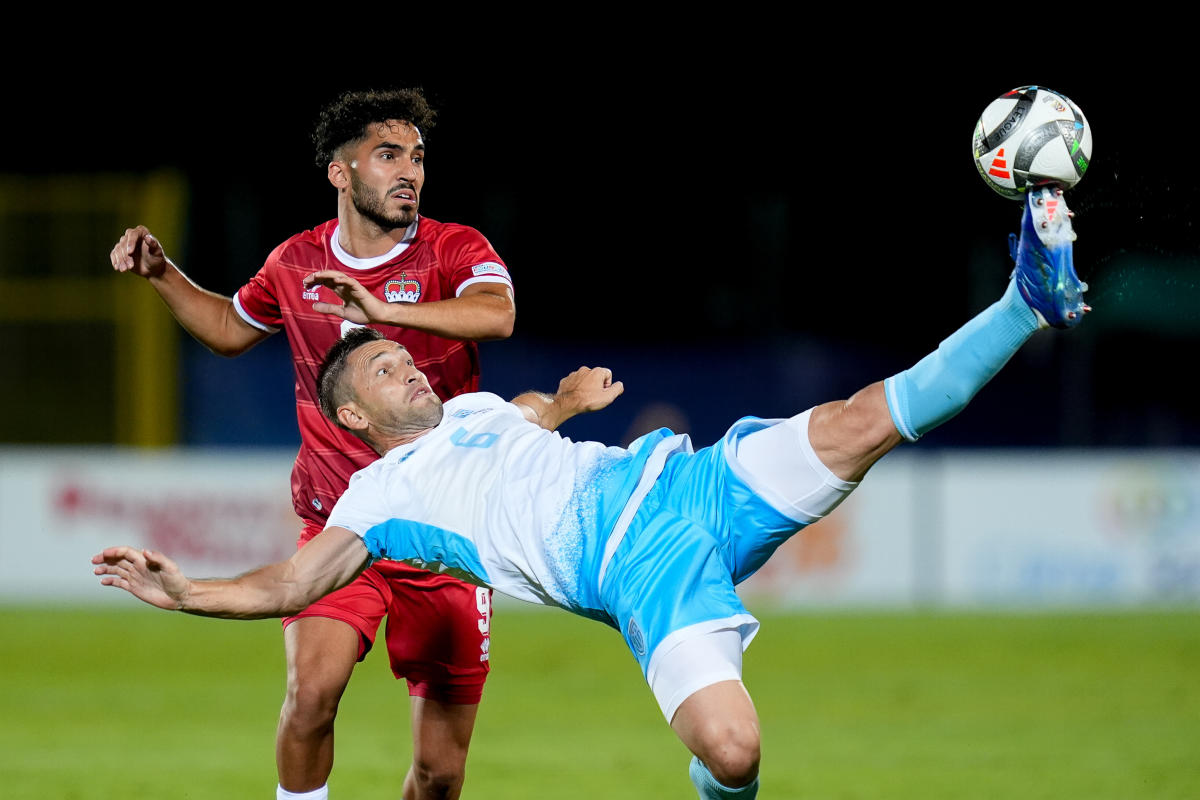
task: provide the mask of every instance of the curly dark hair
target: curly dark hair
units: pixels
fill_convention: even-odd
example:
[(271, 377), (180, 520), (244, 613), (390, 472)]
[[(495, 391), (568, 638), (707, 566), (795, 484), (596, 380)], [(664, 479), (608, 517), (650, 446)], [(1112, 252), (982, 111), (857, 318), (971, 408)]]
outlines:
[(325, 168), (334, 159), (336, 154), (344, 145), (363, 140), (368, 125), (394, 119), (407, 121), (418, 128), (423, 136), (427, 135), (435, 123), (436, 113), (429, 105), (422, 90), (418, 88), (383, 90), (362, 90), (345, 92), (321, 111), (312, 136), (318, 167)]

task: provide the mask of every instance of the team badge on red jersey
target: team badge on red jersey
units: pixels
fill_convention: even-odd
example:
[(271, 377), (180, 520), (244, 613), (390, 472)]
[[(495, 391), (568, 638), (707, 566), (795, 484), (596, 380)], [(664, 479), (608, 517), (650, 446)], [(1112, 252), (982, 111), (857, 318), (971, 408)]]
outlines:
[(399, 279), (393, 279), (386, 282), (384, 286), (384, 296), (387, 302), (395, 303), (399, 302), (414, 303), (419, 300), (422, 289), (420, 282), (414, 279), (408, 279), (405, 273), (402, 273)]

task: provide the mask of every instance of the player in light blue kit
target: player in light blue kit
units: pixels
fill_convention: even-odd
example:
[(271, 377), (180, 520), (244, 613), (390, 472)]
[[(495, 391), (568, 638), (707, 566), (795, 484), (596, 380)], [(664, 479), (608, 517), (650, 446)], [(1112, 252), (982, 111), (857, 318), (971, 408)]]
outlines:
[(953, 417), (1040, 326), (1071, 327), (1088, 311), (1072, 261), (1073, 230), (1062, 194), (1046, 188), (1030, 195), (1013, 253), (1017, 266), (1006, 294), (913, 367), (841, 401), (825, 403), (787, 420), (741, 419), (718, 444), (693, 453), (688, 439), (661, 428), (624, 449), (565, 439), (552, 430), (569, 416), (608, 405), (623, 389), (605, 369), (582, 369), (565, 378), (554, 396), (528, 393), (509, 403), (490, 393), (464, 395), (441, 404), (404, 349), (367, 329), (353, 332), (331, 349), (319, 378), (323, 413), (370, 444), (383, 457), (355, 475), (322, 533), (288, 559), (231, 580), (191, 581), (163, 554), (125, 547), (111, 548), (93, 558), (102, 583), (123, 588), (157, 607), (210, 616), (249, 618), (287, 615), (354, 579), (373, 559), (392, 559), (446, 572), (531, 602), (554, 605), (617, 627), (637, 659), (668, 722), (694, 755), (690, 775), (702, 798), (752, 798), (757, 794), (760, 745), (757, 714), (741, 680), (741, 654), (759, 627), (733, 589), (758, 569), (784, 540), (836, 508), (882, 455)]

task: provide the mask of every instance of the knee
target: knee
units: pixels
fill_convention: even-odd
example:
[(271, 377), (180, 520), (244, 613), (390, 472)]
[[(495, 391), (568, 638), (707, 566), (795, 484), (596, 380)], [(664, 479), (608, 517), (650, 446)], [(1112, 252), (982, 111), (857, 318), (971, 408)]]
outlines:
[(416, 796), (426, 800), (450, 800), (458, 797), (464, 782), (465, 766), (462, 762), (415, 757), (412, 766), (412, 779), (416, 786), (417, 792)]
[(808, 428), (809, 441), (817, 457), (840, 479), (859, 482), (873, 464), (902, 441), (888, 409), (883, 383), (876, 383), (858, 392), (847, 400), (820, 405), (813, 409)]
[(714, 724), (702, 735), (699, 757), (712, 775), (719, 783), (730, 788), (739, 788), (750, 783), (757, 777), (761, 755), (759, 730), (756, 723), (746, 720)]
[(315, 729), (332, 725), (345, 685), (298, 676), (293, 676), (289, 678), (282, 714), (284, 720), (295, 726), (299, 726), (308, 729)]

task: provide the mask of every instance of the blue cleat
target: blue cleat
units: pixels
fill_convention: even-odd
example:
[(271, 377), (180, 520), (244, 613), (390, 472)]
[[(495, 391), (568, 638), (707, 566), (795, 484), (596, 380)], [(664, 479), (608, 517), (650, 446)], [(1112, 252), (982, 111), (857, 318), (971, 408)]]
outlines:
[(1091, 308), (1083, 302), (1083, 294), (1089, 287), (1077, 277), (1073, 264), (1073, 243), (1076, 237), (1071, 222), (1072, 213), (1068, 209), (1062, 190), (1051, 187), (1042, 187), (1030, 191), (1025, 205), (1020, 236), (1010, 234), (1010, 252), (1016, 264), (1015, 275), (1019, 293), (1037, 316), (1041, 327), (1071, 328), (1077, 325)]

